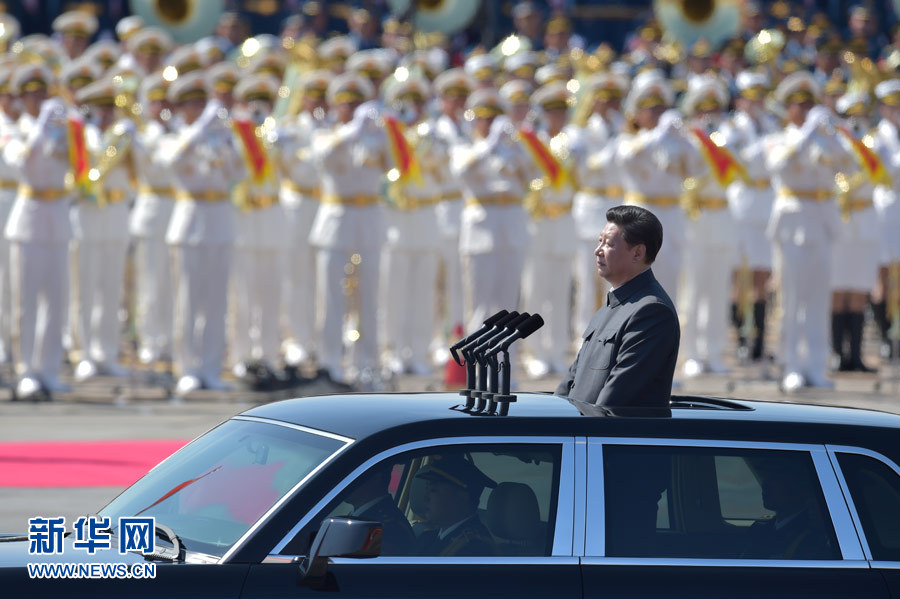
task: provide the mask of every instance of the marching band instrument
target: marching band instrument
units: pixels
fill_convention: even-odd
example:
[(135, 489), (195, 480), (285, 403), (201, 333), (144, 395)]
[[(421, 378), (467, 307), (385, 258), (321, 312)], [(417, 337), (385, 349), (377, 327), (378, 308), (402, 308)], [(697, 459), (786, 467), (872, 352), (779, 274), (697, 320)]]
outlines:
[(715, 49), (727, 40), (732, 38), (738, 34), (740, 22), (740, 2), (736, 0), (653, 0), (654, 12), (666, 35), (676, 40), (686, 47), (691, 45), (703, 38)]
[(182, 44), (192, 42), (212, 34), (219, 18), (224, 10), (225, 4), (224, 0), (129, 0), (131, 11), (142, 18), (147, 26), (159, 27), (167, 31), (175, 41)]
[(394, 14), (401, 15), (403, 19), (409, 18), (416, 30), (426, 32), (454, 33), (466, 27), (472, 20), (480, 8), (481, 0), (389, 0), (388, 4)]

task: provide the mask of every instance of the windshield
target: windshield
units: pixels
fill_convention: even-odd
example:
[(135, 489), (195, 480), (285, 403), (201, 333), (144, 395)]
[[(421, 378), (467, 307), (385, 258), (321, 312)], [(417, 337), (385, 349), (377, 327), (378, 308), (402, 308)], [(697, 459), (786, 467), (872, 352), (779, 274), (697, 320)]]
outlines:
[(345, 442), (328, 437), (278, 425), (231, 419), (194, 441), (148, 473), (104, 508), (100, 515), (109, 517), (114, 527), (119, 516), (154, 516), (157, 522), (171, 527), (183, 542), (187, 550), (221, 556), (273, 505), (316, 467), (341, 448)]

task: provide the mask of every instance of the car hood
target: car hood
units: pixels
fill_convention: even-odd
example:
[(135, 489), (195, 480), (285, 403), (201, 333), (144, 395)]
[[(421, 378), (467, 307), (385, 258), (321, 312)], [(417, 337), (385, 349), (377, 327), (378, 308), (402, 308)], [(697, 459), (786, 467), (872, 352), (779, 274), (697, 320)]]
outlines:
[(75, 540), (74, 535), (70, 534), (63, 539), (62, 553), (50, 555), (28, 555), (29, 543), (26, 535), (0, 535), (0, 567), (11, 567), (24, 566), (30, 563), (140, 563), (145, 560), (141, 555), (130, 553), (123, 555), (119, 554), (115, 545), (117, 538), (112, 538), (113, 548), (109, 550), (101, 550), (92, 555), (81, 549), (77, 549), (72, 545)]

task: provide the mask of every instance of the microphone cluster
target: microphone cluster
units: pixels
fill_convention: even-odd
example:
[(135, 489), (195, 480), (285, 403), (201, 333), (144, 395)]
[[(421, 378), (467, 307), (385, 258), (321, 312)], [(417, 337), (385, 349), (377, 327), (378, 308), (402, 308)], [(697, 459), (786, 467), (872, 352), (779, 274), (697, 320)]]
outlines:
[[(464, 410), (479, 413), (486, 410), (486, 414), (494, 414), (498, 403), (500, 406), (500, 415), (507, 415), (509, 403), (516, 401), (516, 397), (509, 394), (510, 374), (509, 349), (514, 342), (527, 337), (544, 325), (541, 315), (501, 310), (484, 321), (480, 329), (460, 340), (449, 348), (456, 363), (466, 366), (467, 388), (459, 392), (467, 399)], [(476, 365), (478, 372), (476, 385)], [(501, 383), (500, 377), (501, 371), (503, 375)]]

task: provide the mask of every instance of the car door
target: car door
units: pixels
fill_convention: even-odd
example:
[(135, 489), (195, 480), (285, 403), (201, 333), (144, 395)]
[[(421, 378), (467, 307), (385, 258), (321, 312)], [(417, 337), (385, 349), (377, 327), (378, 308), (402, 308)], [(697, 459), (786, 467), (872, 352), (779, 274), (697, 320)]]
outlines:
[(864, 448), (828, 445), (827, 450), (838, 475), (839, 482), (851, 509), (851, 513), (862, 544), (864, 553), (872, 568), (881, 573), (894, 597), (900, 597), (900, 508), (900, 467), (893, 461), (881, 454)]
[[(451, 597), (507, 594), (513, 587), (535, 596), (582, 597), (578, 558), (572, 555), (576, 463), (573, 437), (465, 437), (428, 440), (395, 447), (366, 461), (338, 484), (276, 544), (265, 562), (251, 567), (243, 592), (246, 597), (319, 596), (324, 589), (339, 597)], [(383, 555), (370, 559), (334, 558), (328, 561), (326, 579), (315, 584), (299, 577), (298, 561), (306, 554), (320, 522), (327, 517), (355, 517), (374, 521), (376, 517), (384, 523)], [(461, 514), (450, 513), (463, 504), (470, 506)], [(382, 507), (372, 512), (372, 504)]]
[(789, 444), (693, 440), (597, 438), (589, 440), (587, 454), (587, 510), (582, 563), (585, 597), (684, 597), (713, 596), (744, 597), (848, 596), (889, 597), (884, 580), (867, 563), (825, 446)]

